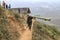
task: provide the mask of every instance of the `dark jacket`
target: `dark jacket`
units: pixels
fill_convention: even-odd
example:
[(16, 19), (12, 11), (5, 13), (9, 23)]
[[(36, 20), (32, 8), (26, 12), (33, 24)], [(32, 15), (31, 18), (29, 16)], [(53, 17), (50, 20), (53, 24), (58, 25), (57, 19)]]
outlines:
[(27, 22), (28, 26), (31, 26), (32, 24), (32, 18), (34, 18), (30, 16), (27, 18)]

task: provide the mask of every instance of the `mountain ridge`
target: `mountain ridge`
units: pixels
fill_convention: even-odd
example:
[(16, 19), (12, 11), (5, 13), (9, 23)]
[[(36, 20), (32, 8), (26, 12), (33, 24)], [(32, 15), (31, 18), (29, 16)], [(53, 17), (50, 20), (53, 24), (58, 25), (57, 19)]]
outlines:
[(40, 23), (39, 21), (35, 21), (33, 24), (32, 33), (31, 32), (28, 28), (27, 24), (26, 23), (26, 15), (22, 14), (17, 13), (19, 14), (15, 13), (12, 13), (14, 12), (7, 10), (9, 9), (5, 9), (0, 6), (0, 39), (3, 40), (60, 40), (60, 33), (55, 27), (50, 25), (51, 26), (44, 24)]

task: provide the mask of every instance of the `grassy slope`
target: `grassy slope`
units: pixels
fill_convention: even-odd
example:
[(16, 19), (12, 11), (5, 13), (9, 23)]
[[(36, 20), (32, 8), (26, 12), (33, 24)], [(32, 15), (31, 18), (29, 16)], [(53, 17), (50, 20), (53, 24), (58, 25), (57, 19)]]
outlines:
[(19, 34), (18, 33), (18, 32), (15, 27), (13, 27), (10, 23), (9, 21), (8, 23), (7, 17), (4, 12), (5, 11), (0, 5), (0, 40), (17, 40)]
[[(52, 26), (43, 24), (40, 23), (40, 22), (36, 22), (34, 23), (33, 32), (33, 36), (32, 40), (60, 40), (60, 33), (56, 30), (57, 29)], [(9, 21), (8, 23), (7, 17), (4, 12), (5, 10), (2, 9), (2, 7), (0, 7), (0, 40), (18, 40), (19, 34), (16, 28), (11, 25)], [(16, 14), (10, 11), (10, 15), (13, 16), (13, 19), (14, 17), (16, 21), (22, 24), (19, 25), (22, 27), (22, 25), (24, 30), (24, 23), (27, 21), (23, 18), (25, 17), (22, 17), (18, 14)], [(24, 16), (24, 15), (23, 14), (23, 16)], [(9, 29), (10, 29), (10, 30), (9, 31)]]
[[(0, 40), (18, 40), (19, 37), (20, 37), (19, 31), (17, 29), (16, 26), (11, 25), (10, 21), (9, 21), (8, 17), (7, 17), (5, 12), (7, 10), (4, 9), (0, 6)], [(20, 16), (20, 15), (12, 12), (12, 11), (8, 11), (7, 13), (8, 13), (8, 15), (10, 15), (13, 19), (15, 19), (17, 23), (19, 23), (21, 29), (22, 28), (22, 31), (26, 29), (24, 29), (24, 24), (26, 24), (26, 21), (23, 15)], [(22, 23), (20, 24), (20, 23)], [(23, 24), (23, 23), (25, 23)], [(23, 17), (22, 16), (23, 16)]]
[(36, 21), (34, 24), (33, 31), (34, 29), (33, 34), (33, 40), (60, 40), (60, 33), (55, 27), (50, 25), (42, 24), (41, 23)]

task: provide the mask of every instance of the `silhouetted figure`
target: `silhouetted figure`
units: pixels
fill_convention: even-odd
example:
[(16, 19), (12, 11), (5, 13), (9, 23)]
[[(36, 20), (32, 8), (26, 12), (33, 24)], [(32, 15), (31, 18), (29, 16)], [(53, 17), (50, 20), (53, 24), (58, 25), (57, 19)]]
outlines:
[(2, 3), (4, 9), (5, 7), (6, 9), (6, 4), (3, 0), (3, 5)]
[(18, 9), (19, 14), (20, 13), (20, 9)]
[(26, 16), (28, 16), (27, 19), (27, 23), (30, 30), (31, 30), (32, 22), (33, 17), (32, 17), (28, 15)]
[(9, 8), (11, 8), (11, 4), (9, 4)]
[(28, 9), (27, 13), (31, 13), (30, 9), (28, 7)]
[(6, 9), (8, 9), (8, 5), (6, 3)]

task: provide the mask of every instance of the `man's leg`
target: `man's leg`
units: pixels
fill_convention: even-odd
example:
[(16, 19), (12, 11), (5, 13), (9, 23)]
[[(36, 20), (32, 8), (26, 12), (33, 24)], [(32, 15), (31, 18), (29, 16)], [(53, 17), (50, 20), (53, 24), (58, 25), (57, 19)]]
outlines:
[(29, 29), (31, 30), (31, 25), (29, 25)]
[(28, 24), (29, 29), (31, 30), (31, 24)]

